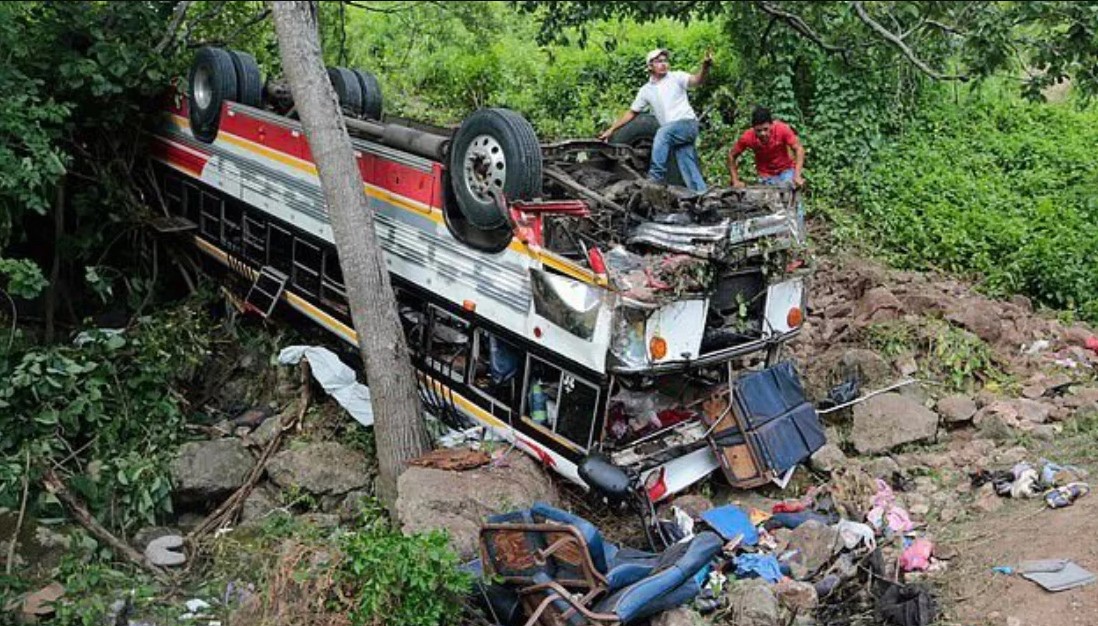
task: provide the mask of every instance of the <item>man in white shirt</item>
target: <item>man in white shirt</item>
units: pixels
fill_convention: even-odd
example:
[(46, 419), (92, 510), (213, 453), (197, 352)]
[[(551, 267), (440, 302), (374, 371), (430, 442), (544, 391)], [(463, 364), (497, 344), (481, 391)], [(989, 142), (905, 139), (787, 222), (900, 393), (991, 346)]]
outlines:
[(647, 53), (646, 60), (650, 80), (639, 89), (636, 98), (625, 113), (600, 135), (599, 139), (606, 140), (618, 129), (646, 110), (650, 110), (661, 126), (654, 137), (648, 179), (658, 182), (664, 182), (668, 157), (673, 151), (686, 186), (697, 193), (703, 193), (708, 189), (700, 171), (695, 144), (698, 134), (698, 123), (696, 115), (688, 100), (687, 89), (701, 84), (706, 80), (712, 61), (712, 53), (707, 51), (697, 75), (681, 71), (669, 72), (669, 52), (662, 48)]

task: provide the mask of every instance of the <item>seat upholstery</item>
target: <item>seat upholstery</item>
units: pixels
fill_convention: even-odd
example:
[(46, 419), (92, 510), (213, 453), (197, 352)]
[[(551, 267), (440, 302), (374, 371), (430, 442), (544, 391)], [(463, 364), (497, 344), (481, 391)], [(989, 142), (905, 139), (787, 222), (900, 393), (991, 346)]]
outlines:
[[(543, 503), (538, 503), (528, 510), (494, 517), (482, 532), (481, 542), (486, 574), (502, 575), (505, 581), (517, 589), (529, 617), (541, 625), (627, 624), (684, 603), (699, 593), (708, 575), (710, 562), (724, 544), (716, 533), (703, 532), (687, 542), (677, 544), (659, 555), (617, 546), (605, 541), (595, 526), (582, 518)], [(534, 550), (532, 558), (506, 558), (506, 550), (498, 549), (501, 544), (522, 553), (526, 549)], [(577, 558), (572, 549), (582, 546), (586, 558)], [(500, 543), (498, 533), (523, 533), (521, 538), (506, 534)]]

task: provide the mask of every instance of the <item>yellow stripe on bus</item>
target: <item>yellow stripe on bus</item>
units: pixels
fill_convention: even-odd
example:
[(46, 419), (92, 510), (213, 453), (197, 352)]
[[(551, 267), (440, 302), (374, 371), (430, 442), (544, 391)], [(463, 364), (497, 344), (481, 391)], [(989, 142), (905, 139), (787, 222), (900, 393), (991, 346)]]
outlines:
[[(606, 286), (606, 281), (599, 280), (592, 272), (545, 250), (534, 251), (515, 239), (507, 248), (535, 260), (585, 283)], [(274, 160), (314, 176), (317, 176), (315, 165), (308, 161), (293, 157), (222, 130), (218, 133), (218, 138), (240, 148)], [(412, 211), (418, 215), (427, 217), (436, 224), (444, 224), (444, 218), (440, 209), (414, 201), (372, 184), (363, 182), (367, 196), (389, 202), (399, 208)], [(173, 113), (176, 123), (189, 129), (189, 120)]]

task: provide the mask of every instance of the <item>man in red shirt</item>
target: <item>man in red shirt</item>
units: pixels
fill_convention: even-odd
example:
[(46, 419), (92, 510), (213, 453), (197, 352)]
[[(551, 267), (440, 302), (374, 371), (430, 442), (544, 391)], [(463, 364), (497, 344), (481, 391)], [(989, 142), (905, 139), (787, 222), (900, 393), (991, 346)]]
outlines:
[(733, 187), (743, 187), (744, 183), (739, 176), (737, 160), (744, 151), (750, 149), (754, 153), (757, 172), (761, 183), (774, 185), (792, 183), (797, 187), (803, 186), (802, 171), (805, 153), (804, 149), (793, 130), (784, 122), (772, 119), (770, 111), (763, 107), (756, 107), (752, 115), (752, 128), (743, 133), (729, 153), (728, 162)]

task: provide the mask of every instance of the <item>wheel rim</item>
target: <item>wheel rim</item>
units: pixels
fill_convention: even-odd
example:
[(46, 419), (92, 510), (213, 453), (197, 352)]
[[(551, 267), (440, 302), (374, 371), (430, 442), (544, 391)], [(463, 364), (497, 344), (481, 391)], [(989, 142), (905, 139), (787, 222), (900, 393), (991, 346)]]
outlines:
[(464, 183), (469, 193), (482, 202), (493, 202), (494, 197), (491, 191), (502, 193), (506, 179), (507, 169), (506, 159), (502, 145), (493, 137), (489, 135), (479, 135), (471, 142), (465, 152), (463, 160), (463, 175)]
[(199, 109), (207, 109), (213, 98), (212, 92), (211, 77), (209, 70), (206, 66), (200, 66), (195, 73), (193, 90), (195, 102)]

